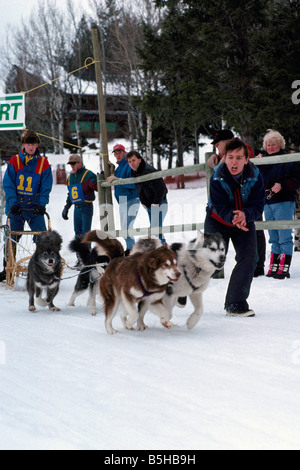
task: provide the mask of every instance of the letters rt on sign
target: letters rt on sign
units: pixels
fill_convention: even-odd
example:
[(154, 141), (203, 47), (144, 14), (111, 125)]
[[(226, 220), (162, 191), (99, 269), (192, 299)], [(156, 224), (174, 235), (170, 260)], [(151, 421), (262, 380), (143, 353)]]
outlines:
[(17, 94), (4, 95), (0, 96), (0, 130), (21, 130), (25, 128), (25, 94), (21, 93), (15, 93)]

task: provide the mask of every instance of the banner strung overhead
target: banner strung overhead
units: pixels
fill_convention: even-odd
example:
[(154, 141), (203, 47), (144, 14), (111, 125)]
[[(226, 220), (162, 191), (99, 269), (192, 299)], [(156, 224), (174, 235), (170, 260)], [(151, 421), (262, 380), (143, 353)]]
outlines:
[(17, 94), (4, 95), (0, 95), (0, 130), (21, 130), (25, 128), (25, 94), (21, 93), (15, 93)]

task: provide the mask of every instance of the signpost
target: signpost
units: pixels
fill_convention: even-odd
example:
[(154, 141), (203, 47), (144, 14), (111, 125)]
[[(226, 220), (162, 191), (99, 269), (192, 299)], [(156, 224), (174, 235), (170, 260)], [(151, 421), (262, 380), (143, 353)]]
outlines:
[(14, 93), (16, 94), (4, 95), (0, 95), (0, 130), (21, 130), (25, 128), (25, 93)]

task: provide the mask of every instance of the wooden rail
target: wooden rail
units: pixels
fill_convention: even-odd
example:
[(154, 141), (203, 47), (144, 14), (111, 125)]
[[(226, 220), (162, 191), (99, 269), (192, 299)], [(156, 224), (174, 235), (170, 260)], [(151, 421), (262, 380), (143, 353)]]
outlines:
[[(194, 173), (204, 171), (207, 173), (207, 180), (214, 171), (205, 164), (199, 164), (190, 166), (183, 167), (154, 172), (143, 176), (116, 180), (110, 183), (101, 180), (99, 185), (104, 188), (112, 186), (118, 186), (154, 180), (159, 178), (163, 178), (170, 176)], [(124, 230), (105, 230), (111, 235), (117, 237), (122, 237), (127, 238), (128, 236), (157, 235), (163, 233), (173, 233), (194, 231), (198, 229), (203, 231), (204, 223), (186, 223), (175, 225), (160, 227), (148, 227)], [(291, 154), (286, 154), (278, 156), (250, 159), (256, 166), (283, 163), (300, 162), (300, 153), (295, 153)], [(256, 230), (270, 230), (275, 229), (280, 230), (300, 228), (300, 220), (255, 222)], [(206, 154), (207, 159), (212, 153)], [(100, 180), (100, 175), (97, 176)]]

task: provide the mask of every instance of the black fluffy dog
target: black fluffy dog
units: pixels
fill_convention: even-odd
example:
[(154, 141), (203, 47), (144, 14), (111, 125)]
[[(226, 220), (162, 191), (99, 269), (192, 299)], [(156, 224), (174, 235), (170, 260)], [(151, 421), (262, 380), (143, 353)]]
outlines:
[[(28, 268), (27, 289), (29, 296), (29, 311), (35, 311), (34, 296), (36, 296), (36, 301), (38, 305), (44, 307), (48, 306), (51, 311), (59, 311), (60, 309), (54, 306), (53, 301), (59, 290), (60, 281), (62, 272), (62, 260), (59, 252), (60, 252), (62, 244), (62, 237), (55, 231), (50, 231), (42, 234), (38, 238), (35, 252), (30, 260)], [(42, 295), (43, 291), (46, 291), (46, 298), (42, 300)]]
[(96, 247), (91, 249), (90, 244), (86, 243), (82, 243), (83, 237), (76, 237), (69, 245), (70, 251), (76, 253), (81, 262), (82, 266), (83, 266), (78, 277), (75, 288), (68, 305), (71, 306), (75, 306), (75, 299), (89, 288), (89, 299), (88, 303), (90, 307), (90, 312), (92, 315), (96, 315), (96, 294), (98, 291), (99, 282), (97, 282), (104, 272), (111, 259), (103, 253), (100, 254)]

